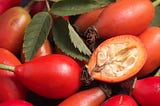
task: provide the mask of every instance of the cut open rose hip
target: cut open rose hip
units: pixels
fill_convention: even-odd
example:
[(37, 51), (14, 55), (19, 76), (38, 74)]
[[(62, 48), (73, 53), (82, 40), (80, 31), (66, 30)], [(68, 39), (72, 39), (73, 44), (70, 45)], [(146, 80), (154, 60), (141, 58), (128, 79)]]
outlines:
[(123, 81), (137, 74), (140, 70), (146, 61), (147, 55), (146, 49), (141, 41), (138, 37), (131, 35), (121, 35), (119, 36), (113, 37), (102, 42), (94, 51), (88, 63), (87, 70), (90, 75), (93, 79), (101, 80), (102, 81), (109, 82), (113, 83)]

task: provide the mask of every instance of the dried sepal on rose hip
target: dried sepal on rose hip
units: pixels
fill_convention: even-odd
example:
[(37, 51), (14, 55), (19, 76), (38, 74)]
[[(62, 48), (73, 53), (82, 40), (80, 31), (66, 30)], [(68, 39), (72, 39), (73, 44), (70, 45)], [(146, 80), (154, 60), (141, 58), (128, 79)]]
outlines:
[(132, 77), (138, 73), (146, 61), (147, 55), (146, 49), (145, 49), (144, 45), (138, 37), (131, 35), (122, 35), (114, 37), (113, 37), (102, 42), (94, 51), (87, 65), (87, 70), (90, 76), (94, 79), (107, 82), (114, 83), (123, 81)]

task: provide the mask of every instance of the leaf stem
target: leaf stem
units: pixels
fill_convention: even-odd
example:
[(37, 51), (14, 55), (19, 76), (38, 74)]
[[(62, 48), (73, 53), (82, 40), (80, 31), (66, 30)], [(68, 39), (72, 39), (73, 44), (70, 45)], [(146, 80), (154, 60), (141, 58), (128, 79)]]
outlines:
[(14, 72), (15, 67), (13, 66), (6, 65), (4, 64), (0, 64), (0, 69), (7, 70), (13, 72)]
[(154, 7), (156, 7), (160, 4), (160, 0), (155, 0), (153, 3)]
[(48, 0), (45, 0), (48, 12), (52, 11), (51, 10)]

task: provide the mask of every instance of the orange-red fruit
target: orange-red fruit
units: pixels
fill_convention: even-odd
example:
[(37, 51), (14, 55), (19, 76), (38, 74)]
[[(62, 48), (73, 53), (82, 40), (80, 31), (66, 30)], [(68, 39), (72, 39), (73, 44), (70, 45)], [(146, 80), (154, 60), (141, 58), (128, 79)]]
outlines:
[(0, 17), (0, 43), (1, 41), (0, 46), (2, 48), (4, 48), (10, 51), (16, 55), (19, 55), (20, 53), (23, 41), (24, 33), (26, 28), (31, 20), (30, 14), (23, 8), (21, 7), (15, 7), (11, 8), (4, 12)]
[(158, 27), (150, 27), (147, 29), (139, 36), (142, 41), (144, 44), (147, 50), (148, 57), (146, 62), (141, 70), (138, 74), (139, 77), (142, 77), (148, 75), (158, 68), (160, 65), (160, 52), (159, 54), (160, 46), (160, 28)]
[(4, 13), (7, 9), (12, 8), (12, 7), (20, 5), (22, 2), (22, 0), (14, 0), (14, 3), (13, 0), (0, 0), (0, 15)]
[(98, 31), (100, 38), (104, 38), (105, 39), (114, 36), (124, 34), (138, 35), (144, 31), (150, 24), (151, 23), (154, 16), (154, 7), (151, 1), (149, 0), (120, 0), (114, 3), (113, 3), (106, 7), (99, 17), (97, 21), (94, 25), (94, 28)]
[(96, 22), (100, 14), (103, 10), (105, 8), (98, 8), (100, 9), (93, 10), (83, 14), (79, 16), (77, 20), (75, 21), (74, 26), (79, 30), (77, 31), (83, 32), (91, 25), (95, 22)]
[(95, 88), (87, 89), (88, 90), (79, 91), (79, 92), (74, 94), (71, 96), (67, 98), (58, 105), (59, 106), (100, 106), (100, 104), (104, 101), (106, 97), (105, 94), (100, 88), (96, 87)]
[(44, 56), (43, 56), (24, 63), (24, 64), (16, 66), (14, 72), (17, 78), (29, 89), (35, 93), (44, 97), (54, 99), (60, 99), (68, 97), (75, 93), (80, 87), (81, 86), (80, 81), (81, 68), (77, 62), (72, 58), (68, 56), (60, 54), (52, 54)]
[(0, 106), (34, 106), (29, 102), (24, 100), (18, 99), (13, 99), (15, 100), (10, 100), (0, 103)]
[(138, 106), (138, 105), (134, 99), (130, 96), (125, 94), (119, 94), (117, 95), (116, 95), (106, 100), (101, 106)]
[(150, 76), (152, 77), (148, 77), (138, 80), (137, 81), (134, 88), (132, 93), (135, 99), (136, 99), (140, 106), (160, 106), (160, 99), (159, 101), (160, 95), (160, 77), (158, 76)]
[(147, 54), (146, 49), (141, 41), (137, 36), (129, 35), (122, 35), (114, 37), (113, 37), (102, 42), (94, 51), (88, 63), (88, 72), (92, 77), (94, 79), (112, 83), (123, 81), (133, 76), (138, 73), (143, 66), (146, 61), (147, 57)]
[[(27, 91), (25, 87), (18, 81), (14, 73), (9, 71), (4, 70), (0, 70), (0, 90), (1, 88), (0, 97), (0, 102), (3, 102), (8, 100), (19, 99), (24, 99), (26, 95), (26, 91)], [(15, 55), (14, 55), (9, 51), (3, 48), (0, 48), (0, 63), (3, 64), (9, 65), (12, 66), (16, 66), (21, 64), (21, 63)]]

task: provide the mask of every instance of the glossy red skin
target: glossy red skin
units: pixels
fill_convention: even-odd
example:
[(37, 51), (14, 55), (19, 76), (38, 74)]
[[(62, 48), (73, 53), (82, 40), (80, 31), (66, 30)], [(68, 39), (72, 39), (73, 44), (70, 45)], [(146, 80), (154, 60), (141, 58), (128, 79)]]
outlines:
[(14, 0), (14, 3), (13, 0), (0, 0), (0, 16), (2, 14), (8, 9), (12, 7), (20, 5), (20, 3), (23, 1), (21, 0)]
[[(18, 99), (24, 99), (26, 95), (26, 91), (27, 91), (25, 87), (17, 80), (13, 72), (11, 72), (4, 70), (0, 70), (0, 86), (1, 90), (0, 95), (0, 102), (7, 101), (5, 100)], [(17, 57), (16, 57), (9, 51), (5, 49), (1, 48), (0, 49), (0, 63), (7, 64), (7, 65), (16, 66), (21, 64)]]
[(28, 88), (35, 93), (47, 98), (58, 99), (64, 98), (69, 96), (76, 92), (79, 89), (80, 85), (80, 78), (81, 68), (75, 60), (70, 57), (64, 55), (56, 54), (50, 54), (52, 55), (43, 56), (32, 60), (16, 67), (15, 70), (15, 74), (18, 79)]
[(58, 105), (59, 106), (100, 106), (100, 104), (104, 101), (106, 97), (104, 92), (99, 88), (98, 87), (94, 87), (94, 88), (87, 89), (87, 90), (80, 91), (76, 93), (68, 98), (67, 98)]
[(23, 8), (21, 7), (14, 7), (12, 8), (11, 8), (4, 12), (0, 17), (0, 43), (1, 41), (0, 46), (2, 48), (4, 48), (10, 51), (17, 56), (18, 55), (20, 54), (21, 49), (23, 41), (24, 33), (26, 28), (31, 20), (30, 14)]
[(119, 94), (114, 96), (113, 96), (105, 101), (101, 106), (138, 106), (138, 105), (134, 99), (130, 96), (125, 94)]
[(81, 14), (75, 22), (74, 25), (78, 30), (78, 31), (83, 32), (91, 25), (96, 22), (100, 14), (103, 10), (105, 8), (98, 8), (100, 9), (93, 10), (89, 12), (82, 14)]
[(2, 103), (0, 103), (0, 106), (34, 106), (32, 104), (26, 101), (20, 99), (16, 99), (14, 100), (9, 100)]
[(158, 27), (149, 27), (149, 28), (145, 30), (142, 34), (139, 35), (140, 38), (144, 44), (147, 50), (148, 57), (146, 62), (141, 70), (138, 74), (139, 77), (142, 77), (150, 74), (151, 73), (160, 66), (160, 53), (158, 51), (160, 47), (160, 28)]
[(148, 77), (138, 80), (137, 81), (132, 93), (133, 95), (140, 105), (141, 106), (160, 106), (160, 100), (159, 102), (160, 94), (160, 77), (158, 76), (150, 76), (152, 77)]
[(99, 34), (99, 37), (103, 39), (104, 39), (115, 36), (125, 34), (138, 35), (144, 31), (150, 24), (151, 23), (154, 16), (154, 8), (152, 2), (149, 0), (120, 0), (116, 2), (107, 6), (99, 17), (96, 23), (93, 25)]

